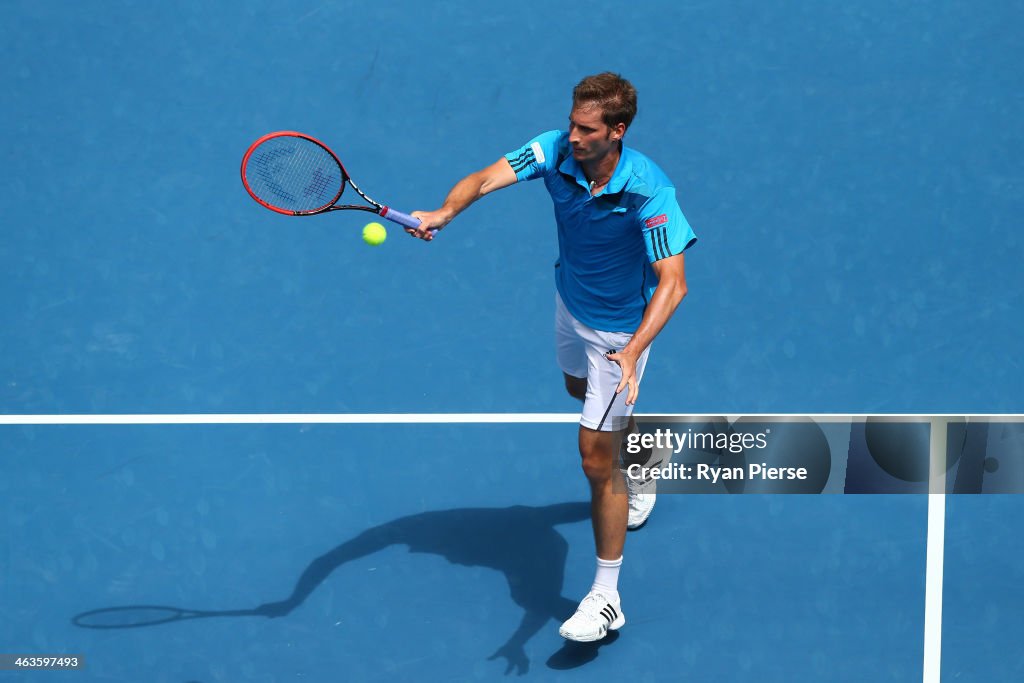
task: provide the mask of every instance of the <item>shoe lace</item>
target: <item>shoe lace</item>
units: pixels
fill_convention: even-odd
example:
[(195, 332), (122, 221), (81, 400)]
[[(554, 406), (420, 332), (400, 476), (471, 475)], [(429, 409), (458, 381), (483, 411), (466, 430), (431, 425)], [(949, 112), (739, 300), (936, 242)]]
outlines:
[(594, 592), (590, 592), (583, 600), (579, 606), (578, 610), (587, 616), (592, 618), (596, 618), (605, 604), (609, 602), (602, 594)]

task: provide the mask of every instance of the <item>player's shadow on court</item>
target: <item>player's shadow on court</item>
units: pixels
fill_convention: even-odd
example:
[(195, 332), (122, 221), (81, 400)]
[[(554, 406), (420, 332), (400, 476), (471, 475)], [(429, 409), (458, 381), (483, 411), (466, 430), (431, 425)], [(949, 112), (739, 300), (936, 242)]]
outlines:
[[(525, 674), (530, 668), (524, 645), (551, 620), (558, 624), (575, 612), (577, 602), (562, 596), (563, 583), (568, 544), (555, 526), (589, 520), (590, 503), (564, 503), (544, 507), (470, 508), (426, 512), (398, 519), (367, 530), (315, 559), (300, 576), (290, 596), (283, 600), (262, 605), (254, 610), (256, 614), (275, 617), (284, 616), (299, 606), (331, 574), (346, 564), (396, 545), (406, 545), (410, 552), (437, 554), (458, 565), (488, 567), (503, 573), (508, 583), (512, 600), (524, 610), (520, 623), (507, 642), (491, 655), (490, 660), (503, 659), (506, 663), (505, 673)], [(585, 664), (596, 656), (598, 646), (572, 646), (553, 656), (548, 663), (552, 668), (564, 669)]]
[[(83, 628), (109, 629), (151, 626), (189, 619), (262, 616), (284, 617), (301, 605), (332, 573), (349, 563), (396, 545), (406, 545), (410, 552), (437, 554), (458, 565), (488, 567), (503, 573), (507, 581), (512, 599), (524, 612), (519, 624), (507, 641), (488, 658), (505, 661), (505, 673), (525, 674), (530, 668), (524, 645), (551, 620), (558, 624), (576, 611), (576, 602), (561, 596), (568, 543), (555, 527), (590, 519), (589, 503), (564, 503), (544, 507), (468, 508), (427, 512), (397, 519), (367, 530), (313, 560), (302, 573), (288, 598), (249, 609), (204, 611), (157, 605), (132, 605), (96, 609), (76, 615), (71, 622)], [(616, 640), (614, 632), (598, 643), (583, 645), (570, 642), (548, 659), (548, 667), (567, 670), (594, 660), (600, 647)], [(481, 624), (481, 630), (494, 626)]]

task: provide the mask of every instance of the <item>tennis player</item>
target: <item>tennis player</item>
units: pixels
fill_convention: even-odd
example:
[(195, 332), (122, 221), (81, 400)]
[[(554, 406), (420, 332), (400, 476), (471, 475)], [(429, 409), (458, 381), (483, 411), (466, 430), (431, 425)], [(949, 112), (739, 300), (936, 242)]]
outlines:
[(625, 624), (617, 585), (627, 527), (636, 528), (645, 522), (655, 502), (654, 482), (625, 478), (628, 496), (623, 494), (620, 450), (622, 440), (637, 427), (631, 415), (652, 343), (687, 294), (683, 252), (697, 240), (677, 203), (674, 185), (650, 159), (622, 143), (637, 110), (636, 90), (627, 80), (608, 72), (585, 78), (575, 87), (567, 131), (546, 131), (484, 169), (463, 178), (452, 189), (439, 210), (411, 212), (422, 224), (408, 233), (428, 241), (462, 211), (482, 196), (520, 181), (542, 179), (554, 203), (560, 256), (555, 264), (555, 319), (557, 356), (569, 394), (583, 401), (578, 438), (583, 469), (591, 489), (591, 516), (597, 551), (597, 572), (592, 588), (560, 630), (562, 637), (583, 642), (597, 640)]

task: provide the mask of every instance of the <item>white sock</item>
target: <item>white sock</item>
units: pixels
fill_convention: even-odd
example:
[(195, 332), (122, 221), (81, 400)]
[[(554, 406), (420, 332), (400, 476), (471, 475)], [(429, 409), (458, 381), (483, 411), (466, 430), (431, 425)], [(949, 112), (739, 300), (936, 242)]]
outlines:
[(612, 602), (618, 599), (617, 583), (620, 570), (623, 560), (622, 556), (615, 560), (604, 560), (598, 556), (596, 574), (592, 589), (593, 590), (601, 593)]

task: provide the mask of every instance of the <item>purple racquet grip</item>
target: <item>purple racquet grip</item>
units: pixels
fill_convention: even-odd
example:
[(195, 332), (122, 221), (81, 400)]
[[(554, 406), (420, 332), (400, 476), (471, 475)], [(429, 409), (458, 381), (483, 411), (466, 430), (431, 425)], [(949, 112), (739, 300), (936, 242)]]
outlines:
[[(409, 228), (415, 229), (419, 227), (421, 221), (418, 219), (402, 212), (388, 207), (382, 207), (380, 214), (383, 218), (399, 224)], [(437, 229), (430, 229), (431, 234), (437, 234)]]

